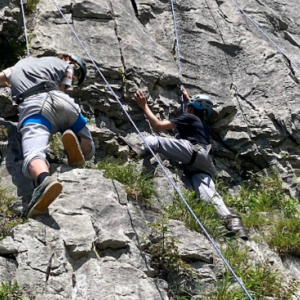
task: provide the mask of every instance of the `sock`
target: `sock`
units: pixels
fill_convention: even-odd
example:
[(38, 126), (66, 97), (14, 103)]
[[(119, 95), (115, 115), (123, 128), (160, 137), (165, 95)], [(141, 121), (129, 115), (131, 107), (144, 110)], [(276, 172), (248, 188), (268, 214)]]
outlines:
[(37, 180), (37, 185), (39, 186), (44, 180), (47, 176), (50, 176), (50, 173), (46, 172), (42, 172), (42, 173), (38, 175)]

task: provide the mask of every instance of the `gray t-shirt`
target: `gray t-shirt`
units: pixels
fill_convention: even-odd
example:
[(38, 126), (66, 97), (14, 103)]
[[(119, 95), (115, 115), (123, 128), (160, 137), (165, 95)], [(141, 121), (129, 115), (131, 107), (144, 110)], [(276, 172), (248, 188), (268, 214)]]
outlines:
[(45, 57), (37, 58), (33, 57), (29, 57), (21, 60), (15, 65), (13, 71), (11, 75), (11, 93), (12, 97), (25, 92), (30, 88), (39, 84), (43, 82), (47, 82), (51, 81), (57, 84), (57, 89), (59, 89), (59, 86), (65, 76), (66, 71), (69, 65), (69, 64), (62, 60), (56, 57)]

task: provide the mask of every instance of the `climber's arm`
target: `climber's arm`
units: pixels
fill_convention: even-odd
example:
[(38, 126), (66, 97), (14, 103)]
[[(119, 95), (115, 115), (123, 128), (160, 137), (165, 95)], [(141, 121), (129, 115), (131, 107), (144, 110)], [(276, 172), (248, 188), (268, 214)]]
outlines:
[(5, 71), (0, 72), (0, 87), (10, 87), (10, 79), (13, 69), (13, 67), (11, 67), (4, 70)]
[(175, 129), (176, 125), (167, 120), (162, 121), (157, 118), (153, 113), (147, 104), (147, 100), (144, 93), (140, 91), (137, 91), (134, 96), (134, 101), (138, 102), (137, 103), (144, 112), (151, 125), (154, 130), (159, 131), (163, 131), (168, 130)]

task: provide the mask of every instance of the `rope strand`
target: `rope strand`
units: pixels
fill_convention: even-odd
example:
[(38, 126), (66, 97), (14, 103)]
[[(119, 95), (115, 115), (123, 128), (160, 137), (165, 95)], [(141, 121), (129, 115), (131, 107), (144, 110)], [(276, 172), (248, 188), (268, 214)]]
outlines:
[(24, 7), (23, 0), (20, 0), (20, 4), (22, 13), (23, 23), (24, 31), (26, 43), (27, 53), (27, 57), (31, 56), (30, 55), (29, 47), (28, 36), (26, 24), (26, 20), (25, 16)]
[[(178, 72), (181, 78), (182, 76), (181, 62), (180, 53), (180, 49), (179, 38), (177, 22), (176, 14), (173, 0), (171, 0), (171, 4), (173, 20), (174, 30), (176, 47), (175, 52), (176, 50), (177, 62)], [(182, 111), (183, 113), (185, 108), (183, 95), (180, 96), (181, 106)], [(183, 89), (182, 85), (180, 88), (181, 92)]]
[(245, 15), (248, 20), (264, 35), (275, 48), (288, 59), (295, 68), (300, 71), (300, 67), (290, 58), (288, 54), (284, 53), (286, 52), (280, 48), (271, 38), (263, 29), (262, 30), (258, 23), (249, 16), (238, 4), (235, 0), (231, 0), (233, 4), (237, 7), (240, 12)]

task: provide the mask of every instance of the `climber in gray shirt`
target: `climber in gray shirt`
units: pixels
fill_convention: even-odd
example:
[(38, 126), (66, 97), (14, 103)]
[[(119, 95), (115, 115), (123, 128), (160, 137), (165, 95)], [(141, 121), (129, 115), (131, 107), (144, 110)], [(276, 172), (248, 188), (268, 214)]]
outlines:
[(25, 176), (33, 179), (36, 186), (26, 212), (26, 217), (31, 217), (37, 214), (44, 214), (47, 210), (49, 205), (58, 197), (62, 190), (62, 184), (49, 174), (49, 164), (46, 158), (50, 135), (58, 132), (62, 132), (62, 141), (68, 156), (68, 165), (83, 167), (86, 160), (93, 158), (95, 148), (91, 134), (86, 125), (87, 121), (82, 115), (79, 107), (74, 100), (64, 93), (69, 87), (81, 85), (87, 74), (86, 64), (82, 59), (72, 54), (65, 54), (58, 57), (30, 57), (22, 59), (14, 66), (6, 69), (0, 73), (0, 87), (10, 87), (13, 100), (18, 104), (19, 116), (18, 129), (22, 135), (22, 145), (24, 160), (22, 170)]
[[(208, 95), (201, 94), (190, 97), (185, 89), (183, 89), (183, 96), (187, 102), (187, 107), (185, 113), (175, 119), (160, 121), (152, 112), (147, 104), (147, 100), (143, 92), (137, 91), (133, 98), (144, 112), (154, 130), (160, 131), (177, 129), (178, 133), (175, 138), (169, 138), (153, 135), (146, 137), (146, 141), (152, 150), (162, 154), (172, 159), (182, 162), (185, 172), (189, 177), (195, 191), (199, 198), (214, 205), (219, 215), (224, 219), (226, 228), (229, 230), (228, 236), (233, 234), (245, 240), (248, 239), (239, 216), (230, 212), (226, 206), (221, 196), (217, 193), (213, 179), (216, 175), (216, 171), (211, 153), (210, 130), (204, 121), (205, 117), (211, 113), (213, 104)], [(146, 145), (139, 146), (128, 142), (126, 143), (139, 155), (144, 156), (150, 152)]]

